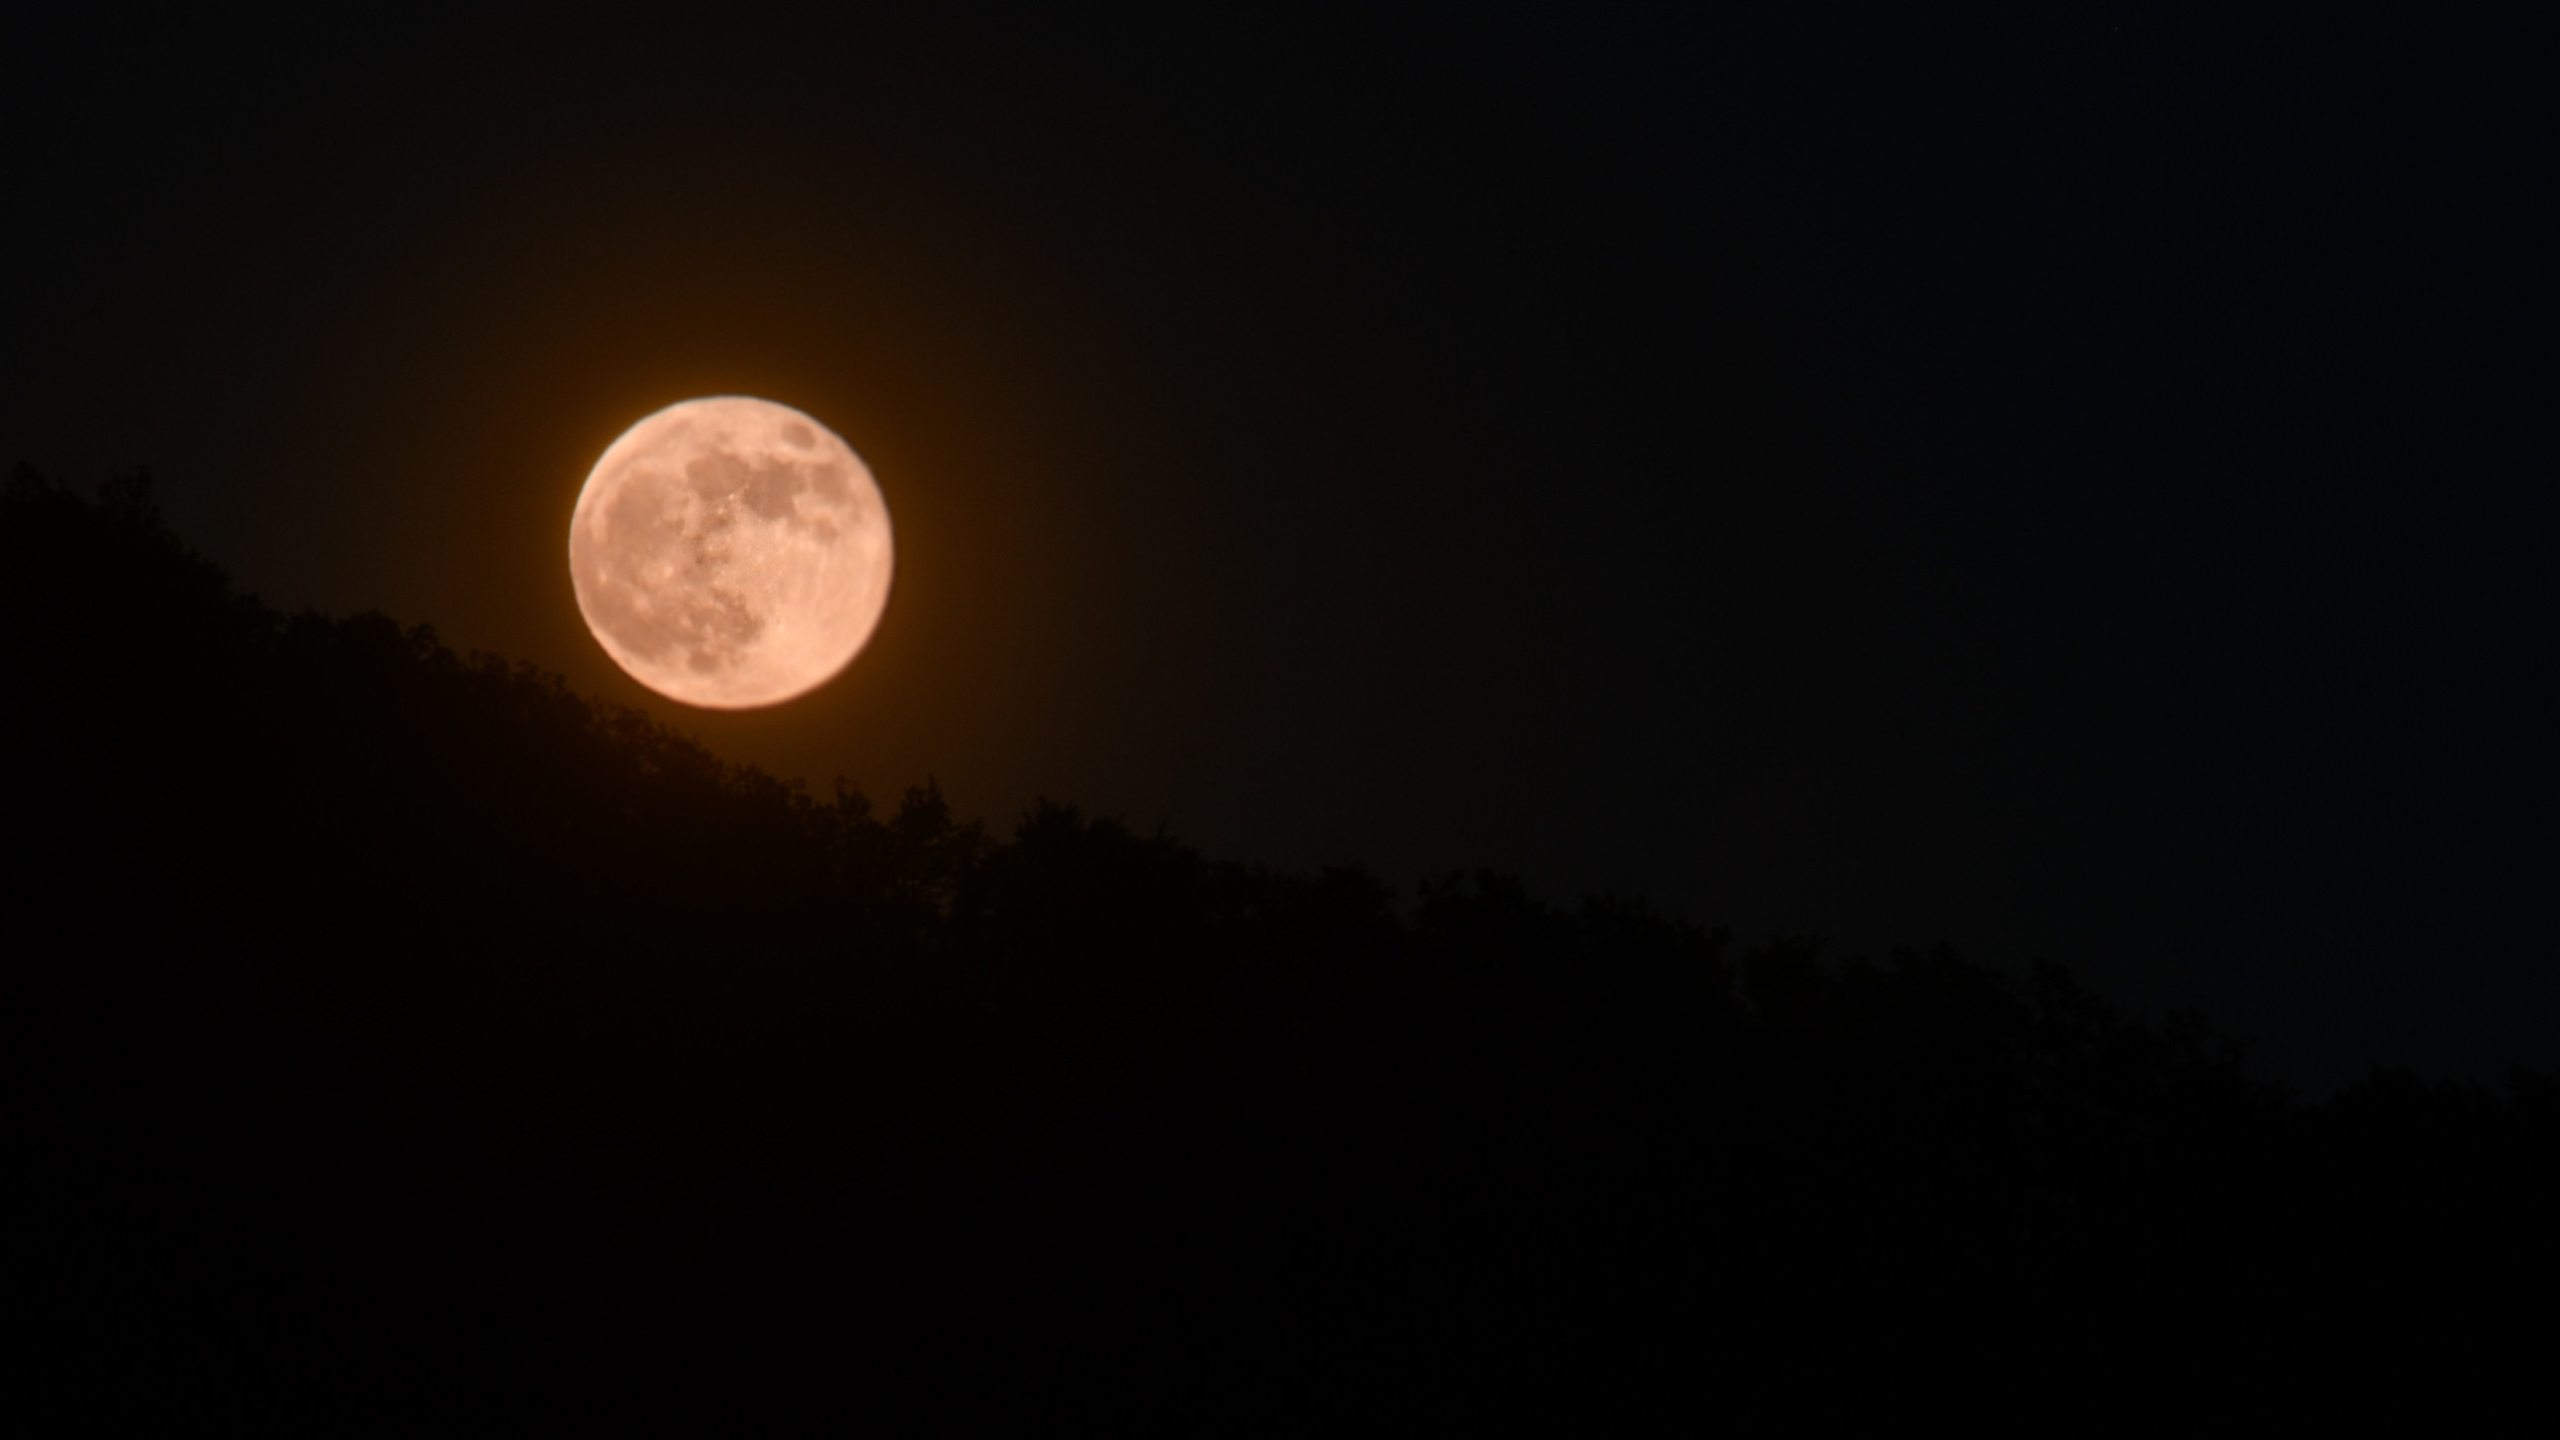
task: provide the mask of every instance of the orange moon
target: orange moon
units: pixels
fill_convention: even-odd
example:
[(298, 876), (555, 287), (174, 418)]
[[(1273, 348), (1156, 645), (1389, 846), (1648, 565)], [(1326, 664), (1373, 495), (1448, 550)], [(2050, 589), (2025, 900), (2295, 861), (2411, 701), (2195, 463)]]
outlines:
[(721, 710), (780, 704), (821, 686), (842, 670), (869, 640), (885, 608), (893, 567), (893, 542), (886, 504), (869, 469), (845, 442), (813, 418), (788, 406), (747, 396), (688, 400), (641, 419), (605, 450), (583, 485), (571, 521), (569, 559), (578, 605), (594, 637), (617, 664), (650, 690), (686, 704)]

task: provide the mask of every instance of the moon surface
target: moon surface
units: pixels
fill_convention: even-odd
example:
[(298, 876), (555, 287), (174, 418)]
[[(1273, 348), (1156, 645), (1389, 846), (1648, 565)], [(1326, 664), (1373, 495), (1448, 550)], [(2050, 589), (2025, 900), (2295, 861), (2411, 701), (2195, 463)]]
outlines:
[(595, 464), (577, 500), (570, 531), (570, 568), (581, 613), (603, 649), (641, 684), (674, 700), (706, 708), (741, 709), (777, 704), (809, 692), (840, 672), (873, 634), (887, 602), (894, 549), (886, 504), (867, 466), (842, 439), (796, 408), (746, 396), (686, 400), (644, 418), (619, 437)]

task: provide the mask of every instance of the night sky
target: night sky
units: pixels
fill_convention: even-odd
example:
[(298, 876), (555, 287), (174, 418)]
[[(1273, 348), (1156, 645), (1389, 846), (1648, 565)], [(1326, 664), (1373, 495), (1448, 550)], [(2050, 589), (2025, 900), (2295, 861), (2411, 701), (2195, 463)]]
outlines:
[[(2080, 3), (2026, 5), (1320, 10), (1114, 18), (933, 6), (903, 18), (616, 6), (594, 24), (115, 18), (6, 22), (0, 455), (82, 485), (147, 464), (177, 531), (271, 603), (432, 623), (450, 644), (528, 660), (778, 774), (895, 792), (933, 775), (960, 809), (1003, 824), (1042, 794), (1276, 867), (1360, 860), (1394, 883), (1485, 864), (1556, 900), (1612, 889), (1745, 934), (1821, 933), (1844, 951), (1940, 940), (1999, 964), (2050, 956), (2140, 1013), (2192, 1004), (2253, 1045), (2261, 1073), (2318, 1091), (2381, 1061), (2463, 1076), (2560, 1061), (2554, 886), (2560, 256), (2560, 25), (2530, 6)], [(680, 398), (755, 393), (818, 415), (870, 461), (898, 527), (898, 585), (872, 648), (822, 693), (770, 712), (691, 712), (640, 691), (586, 636), (565, 569), (566, 520), (588, 465), (634, 419)]]

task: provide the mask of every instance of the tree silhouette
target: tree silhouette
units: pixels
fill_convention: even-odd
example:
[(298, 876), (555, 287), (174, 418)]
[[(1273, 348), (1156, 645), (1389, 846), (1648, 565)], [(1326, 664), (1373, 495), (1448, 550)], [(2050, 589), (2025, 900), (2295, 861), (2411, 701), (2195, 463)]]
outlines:
[(1499, 873), (1454, 874), (1405, 899), (1360, 870), (1275, 874), (1044, 801), (998, 839), (923, 784), (884, 814), (846, 781), (819, 798), (520, 664), (452, 653), (424, 626), (274, 613), (168, 534), (138, 476), (86, 500), (21, 468), (0, 499), (0, 635), (13, 858), (4, 1003), (12, 1146), (7, 1285), (29, 1338), (12, 1355), (54, 1428), (593, 1429), (604, 1415), (737, 1426), (916, 1404), (1278, 1430), (1358, 1418), (1695, 1413), (1722, 1397), (1841, 1394), (1836, 1376), (2023, 1368), (2346, 1353), (2515, 1358), (2523, 1341), (2484, 1307), (2547, 1283), (2560, 1121), (2553, 1079), (2520, 1072), (2503, 1093), (2384, 1073), (2318, 1106), (2261, 1087), (2200, 1020), (2129, 1021), (2050, 964), (2012, 975), (1938, 949), (1832, 962), (1811, 939), (1733, 940), (1616, 896), (1557, 908)]

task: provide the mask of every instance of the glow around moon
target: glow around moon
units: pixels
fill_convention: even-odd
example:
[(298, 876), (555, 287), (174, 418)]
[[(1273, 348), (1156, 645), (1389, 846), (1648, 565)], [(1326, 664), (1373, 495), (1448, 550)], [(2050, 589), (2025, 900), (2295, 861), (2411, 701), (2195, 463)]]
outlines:
[(798, 409), (746, 396), (684, 401), (640, 420), (608, 448), (585, 481), (571, 522), (570, 563), (577, 599), (588, 626), (609, 655), (644, 686), (678, 701), (708, 708), (739, 709), (776, 704), (806, 693), (836, 675), (870, 639), (885, 606), (894, 562), (886, 503), (864, 462), (841, 439)]

